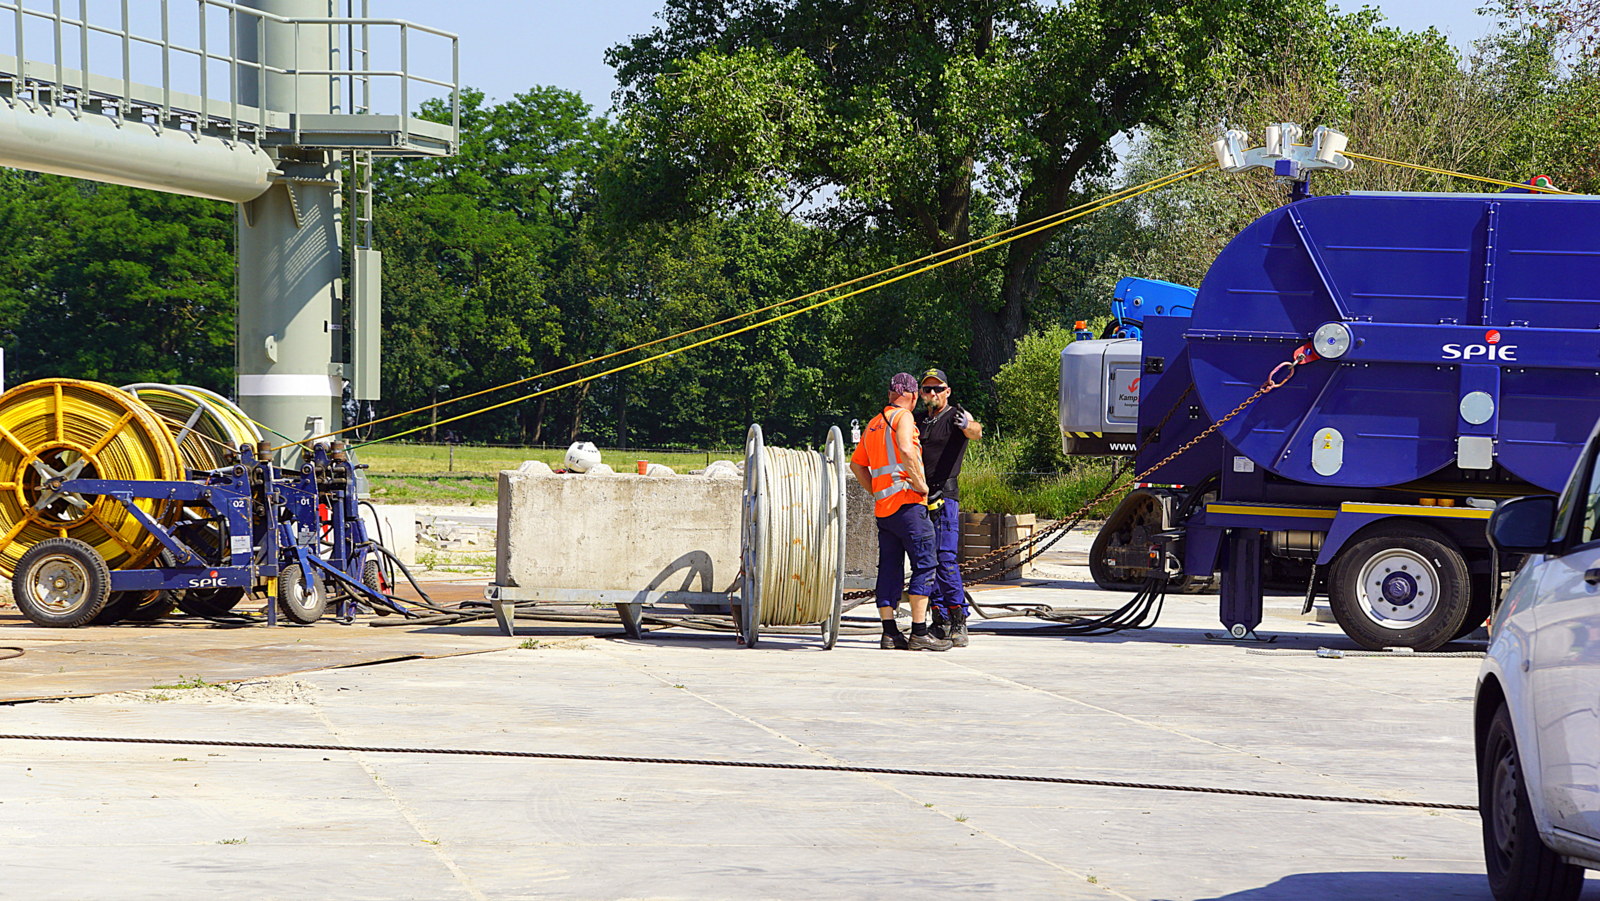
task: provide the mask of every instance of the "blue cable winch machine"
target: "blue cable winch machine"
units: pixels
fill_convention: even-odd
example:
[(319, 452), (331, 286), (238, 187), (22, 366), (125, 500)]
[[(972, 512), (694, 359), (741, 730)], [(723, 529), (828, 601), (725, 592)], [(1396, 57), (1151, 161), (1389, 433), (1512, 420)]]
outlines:
[(1222, 622), (1234, 637), (1249, 637), (1261, 622), (1264, 590), (1273, 587), (1326, 595), (1340, 626), (1363, 647), (1436, 648), (1479, 627), (1497, 599), (1501, 572), (1517, 561), (1496, 558), (1483, 531), (1497, 502), (1517, 495), (1560, 491), (1600, 409), (1600, 198), (1511, 192), (1494, 194), (1355, 193), (1295, 200), (1260, 217), (1232, 240), (1212, 264), (1189, 310), (1145, 311), (1141, 340), (1122, 338), (1075, 342), (1062, 353), (1062, 437), (1068, 452), (1102, 452), (1114, 441), (1136, 449), (1134, 467), (1141, 472), (1176, 451), (1253, 396), (1275, 370), (1293, 377), (1245, 406), (1204, 439), (1150, 476), (1161, 484), (1135, 489), (1107, 522), (1090, 555), (1095, 578), (1104, 588), (1129, 588), (1161, 566), (1183, 587), (1201, 588), (1220, 576)]
[[(276, 625), (280, 616), (305, 625), (323, 618), (331, 596), (338, 598), (337, 616), (348, 622), (360, 606), (381, 613), (409, 611), (388, 595), (379, 556), (389, 553), (370, 537), (360, 513), (357, 469), (342, 441), (310, 446), (297, 469), (281, 469), (272, 463), (270, 447), (239, 447), (233, 465), (205, 472), (189, 471), (185, 480), (57, 478), (41, 484), (43, 492), (115, 501), (135, 519), (162, 547), (157, 566), (109, 569), (91, 544), (71, 537), (52, 538), (32, 546), (17, 563), (14, 584), (21, 610), (40, 625), (71, 626), (90, 623), (114, 593), (163, 591), (178, 594), (186, 613), (223, 619), (251, 591), (266, 596), (267, 623)], [(41, 567), (67, 556), (67, 598), (53, 598), (40, 591)], [(180, 504), (186, 515), (171, 525), (156, 520), (135, 502), (142, 499)]]

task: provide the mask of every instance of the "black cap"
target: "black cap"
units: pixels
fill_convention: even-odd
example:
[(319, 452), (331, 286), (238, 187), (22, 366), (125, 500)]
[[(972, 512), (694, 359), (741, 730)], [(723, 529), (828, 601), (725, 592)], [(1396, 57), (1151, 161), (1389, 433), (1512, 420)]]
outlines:
[(929, 378), (936, 378), (939, 382), (948, 385), (950, 380), (942, 369), (934, 368), (930, 368), (923, 373), (919, 381), (924, 381)]

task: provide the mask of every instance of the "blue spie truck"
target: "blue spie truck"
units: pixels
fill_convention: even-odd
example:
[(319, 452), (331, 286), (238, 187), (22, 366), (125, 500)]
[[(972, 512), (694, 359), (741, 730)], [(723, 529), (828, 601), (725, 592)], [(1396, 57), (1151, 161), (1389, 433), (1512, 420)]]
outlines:
[(1135, 588), (1157, 565), (1191, 591), (1220, 581), (1221, 622), (1236, 637), (1248, 637), (1261, 621), (1263, 588), (1273, 585), (1326, 596), (1342, 629), (1362, 647), (1434, 649), (1480, 626), (1496, 601), (1501, 573), (1518, 562), (1498, 557), (1483, 535), (1486, 518), (1507, 497), (1560, 490), (1600, 410), (1600, 198), (1511, 192), (1495, 194), (1355, 193), (1295, 200), (1258, 218), (1226, 245), (1197, 290), (1135, 278), (1118, 285), (1118, 318), (1103, 339), (1073, 342), (1062, 354), (1060, 406), (1063, 444), (1068, 453), (1132, 453), (1141, 472), (1200, 435), (1253, 395), (1281, 364), (1302, 355), (1288, 382), (1253, 401), (1130, 493), (1100, 532), (1090, 556), (1094, 578), (1105, 589)]

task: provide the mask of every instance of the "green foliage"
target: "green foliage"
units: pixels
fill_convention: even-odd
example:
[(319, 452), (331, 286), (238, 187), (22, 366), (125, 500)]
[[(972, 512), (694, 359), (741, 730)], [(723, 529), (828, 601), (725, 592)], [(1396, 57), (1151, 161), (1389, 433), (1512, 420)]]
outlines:
[(1030, 333), (1017, 342), (1015, 354), (994, 378), (994, 385), (998, 398), (995, 422), (997, 432), (1018, 445), (1017, 467), (1034, 472), (1055, 472), (1065, 467), (1067, 460), (1061, 449), (1058, 404), (1058, 393), (1061, 351), (1073, 340), (1073, 330), (1060, 326), (1053, 326)]
[(6, 347), (7, 379), (13, 383), (39, 377), (74, 377), (120, 384), (137, 381), (185, 382), (231, 393), (233, 385), (234, 295), (233, 214), (225, 203), (0, 169), (0, 240), (8, 249), (0, 263), (0, 343)]
[[(760, 206), (805, 210), (815, 222), (869, 220), (907, 257), (949, 248), (974, 238), (975, 219), (988, 212), (1000, 227), (1064, 209), (1112, 167), (1112, 140), (1119, 134), (1165, 122), (1175, 108), (1209, 86), (1208, 59), (1298, 25), (1279, 3), (1249, 0), (1083, 0), (1067, 4), (1008, 0), (952, 0), (913, 4), (870, 4), (839, 0), (751, 0), (733, 5), (667, 0), (661, 28), (609, 51), (621, 81), (629, 152), (639, 160), (618, 173), (630, 196), (650, 197), (637, 213), (681, 216)], [(993, 377), (1028, 324), (1041, 290), (1040, 271), (1052, 234), (1022, 236), (1003, 252), (954, 265), (937, 278), (938, 315), (926, 321), (936, 330), (957, 329), (959, 351), (980, 378)], [(678, 187), (686, 204), (663, 205), (651, 182)], [(868, 325), (872, 332), (895, 334), (893, 320)], [(909, 348), (928, 356), (935, 348), (917, 342)]]

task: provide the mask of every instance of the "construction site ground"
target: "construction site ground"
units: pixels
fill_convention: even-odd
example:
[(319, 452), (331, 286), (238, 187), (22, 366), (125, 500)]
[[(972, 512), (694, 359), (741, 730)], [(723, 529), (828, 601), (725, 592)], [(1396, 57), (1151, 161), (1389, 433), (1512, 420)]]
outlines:
[[(951, 653), (883, 652), (873, 632), (846, 634), (831, 653), (814, 636), (772, 637), (752, 651), (725, 634), (668, 629), (631, 642), (611, 625), (533, 625), (509, 639), (489, 621), (442, 627), (379, 628), (357, 625), (223, 628), (197, 623), (46, 631), (0, 614), (0, 644), (27, 648), (26, 656), (0, 661), (7, 696), (93, 695), (0, 706), (0, 733), (479, 749), (991, 772), (1475, 804), (1470, 705), (1477, 659), (1318, 659), (1317, 646), (1353, 648), (1334, 625), (1299, 615), (1299, 598), (1272, 597), (1263, 631), (1274, 644), (1216, 642), (1215, 596), (1172, 597), (1157, 629), (1090, 639), (1030, 633), (1028, 621), (1006, 620)], [(1487, 899), (1476, 813), (1121, 788), (660, 764), (0, 739), (0, 841), (6, 848), (0, 897), (38, 899), (311, 898), (365, 899), (998, 897), (1112, 899)], [(1076, 533), (1047, 556), (1039, 578), (983, 591), (981, 600), (1108, 608), (1125, 598), (1091, 589), (1083, 565), (1088, 536)], [(482, 580), (442, 591), (470, 597)]]

